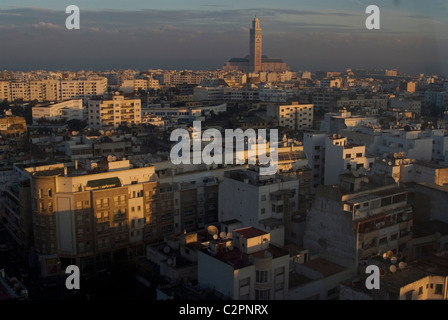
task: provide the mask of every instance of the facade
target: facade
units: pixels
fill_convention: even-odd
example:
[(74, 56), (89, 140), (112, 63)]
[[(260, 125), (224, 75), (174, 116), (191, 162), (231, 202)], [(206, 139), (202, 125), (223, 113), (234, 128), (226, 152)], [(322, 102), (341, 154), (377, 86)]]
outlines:
[(325, 147), (325, 162), (324, 185), (338, 184), (339, 175), (347, 172), (357, 171), (363, 168), (362, 170), (366, 171), (370, 169), (374, 162), (374, 158), (370, 158), (366, 157), (366, 146), (354, 144), (348, 142), (347, 138), (335, 134), (328, 136), (327, 135)]
[(125, 99), (124, 96), (114, 95), (111, 99), (91, 100), (88, 101), (88, 123), (90, 128), (97, 129), (108, 127), (114, 128), (123, 125), (140, 124), (142, 115), (140, 99)]
[(51, 101), (63, 101), (73, 99), (83, 99), (85, 101), (90, 97), (104, 94), (107, 90), (107, 78), (93, 78), (91, 79), (74, 79), (68, 80), (54, 79), (32, 80), (22, 80), (0, 81), (0, 100), (6, 100), (11, 102), (20, 100), (25, 101), (36, 101), (40, 102)]
[(298, 102), (294, 102), (290, 105), (268, 105), (267, 110), (267, 116), (275, 118), (278, 122), (279, 126), (295, 130), (302, 130), (308, 128), (312, 128), (313, 122), (313, 104), (299, 104)]
[(312, 189), (314, 192), (317, 186), (324, 183), (325, 169), (325, 155), (326, 141), (328, 134), (323, 132), (305, 132), (303, 138), (303, 144), (304, 150), (307, 156), (309, 165), (312, 170)]
[(408, 192), (394, 184), (373, 184), (373, 178), (357, 177), (348, 174), (342, 176), (338, 187), (330, 186), (319, 186), (314, 203), (307, 216), (304, 244), (312, 256), (318, 256), (348, 268), (357, 268), (365, 260), (382, 252), (392, 251), (396, 255), (406, 257), (409, 252), (408, 244), (412, 238), (411, 229), (413, 225), (413, 210), (408, 199)]
[(225, 172), (224, 179), (219, 186), (219, 221), (224, 221), (236, 219), (242, 222), (242, 226), (254, 226), (270, 233), (271, 237), (271, 242), (280, 246), (284, 246), (285, 238), (289, 238), (292, 217), (297, 214), (298, 208), (298, 194), (299, 187), (297, 178), (290, 176), (264, 176), (255, 171), (249, 170), (233, 170)]
[(230, 239), (224, 239), (211, 240), (205, 249), (198, 251), (198, 282), (201, 289), (213, 288), (229, 299), (236, 300), (282, 300), (287, 298), (289, 278), (289, 252), (270, 243), (270, 234), (253, 227), (248, 227), (234, 230)]
[(349, 112), (343, 109), (337, 113), (326, 113), (322, 122), (321, 123), (320, 130), (324, 132), (335, 133), (337, 134), (344, 130), (348, 128), (354, 128), (369, 125), (374, 125), (378, 123), (378, 119), (376, 117), (372, 117), (356, 116)]
[[(129, 161), (106, 162), (96, 166), (82, 167), (76, 162), (70, 165), (61, 164), (24, 168), (31, 179), (32, 210), (34, 231), (34, 244), (39, 260), (43, 266), (56, 265), (60, 262), (62, 266), (73, 264), (80, 266), (82, 274), (105, 268), (116, 258), (126, 258), (133, 255), (143, 244), (158, 238), (160, 218), (153, 209), (153, 203), (158, 196), (157, 179), (153, 167), (129, 169)], [(45, 277), (58, 269), (42, 267), (41, 272)]]
[(77, 100), (68, 100), (63, 102), (51, 104), (39, 105), (33, 106), (32, 109), (33, 124), (36, 125), (40, 119), (51, 121), (58, 121), (62, 120), (66, 121), (75, 120), (85, 120), (87, 115), (81, 99)]

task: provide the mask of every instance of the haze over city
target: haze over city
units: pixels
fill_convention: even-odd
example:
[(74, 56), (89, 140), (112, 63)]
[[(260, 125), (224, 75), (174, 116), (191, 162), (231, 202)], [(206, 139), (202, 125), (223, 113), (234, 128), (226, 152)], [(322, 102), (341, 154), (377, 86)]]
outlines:
[[(281, 58), (294, 70), (312, 70), (358, 68), (377, 69), (396, 68), (409, 73), (433, 73), (445, 75), (448, 71), (448, 65), (442, 57), (448, 54), (447, 37), (447, 5), (445, 1), (381, 1), (377, 3), (381, 11), (381, 30), (367, 30), (365, 26), (367, 1), (350, 0), (338, 1), (228, 1), (224, 3), (216, 1), (128, 1), (124, 4), (119, 1), (90, 1), (80, 0), (75, 3), (56, 1), (22, 1), (18, 3), (8, 0), (0, 4), (0, 42), (8, 45), (0, 53), (1, 68), (10, 70), (53, 69), (73, 70), (88, 69), (101, 70), (108, 69), (131, 68), (144, 70), (150, 68), (177, 69), (218, 69), (230, 57), (248, 55), (247, 39), (250, 26), (246, 23), (256, 15), (262, 20), (264, 34), (263, 51), (266, 55)], [(65, 8), (72, 3), (81, 9), (81, 30), (66, 30), (65, 25), (66, 15)]]

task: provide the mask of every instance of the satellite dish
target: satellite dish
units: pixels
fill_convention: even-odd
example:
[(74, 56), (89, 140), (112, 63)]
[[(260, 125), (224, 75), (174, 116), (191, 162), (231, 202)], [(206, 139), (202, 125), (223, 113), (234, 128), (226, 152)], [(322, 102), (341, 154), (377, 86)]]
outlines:
[(390, 272), (394, 273), (398, 270), (397, 269), (395, 265), (391, 265), (389, 271), (390, 269)]
[(388, 252), (387, 250), (387, 256), (390, 260), (393, 256), (393, 253), (390, 249)]
[(165, 246), (163, 250), (164, 252), (164, 253), (168, 254), (170, 251), (170, 247), (169, 246)]
[(402, 271), (406, 266), (407, 264), (404, 262), (400, 262), (399, 265), (399, 267)]
[(226, 237), (228, 238), (226, 239), (232, 239), (233, 236), (231, 232), (227, 233)]
[(210, 225), (207, 229), (208, 233), (213, 236), (213, 235), (217, 235), (218, 233), (219, 232), (217, 227), (213, 225)]
[(387, 258), (387, 253), (383, 253), (383, 259), (386, 260)]
[(396, 257), (392, 257), (391, 259), (391, 263), (396, 264), (397, 260), (397, 258)]
[(221, 232), (219, 236), (220, 236), (221, 239), (225, 240), (227, 235), (225, 232)]
[(213, 237), (214, 240), (217, 240), (218, 239), (218, 235), (216, 234), (214, 234)]

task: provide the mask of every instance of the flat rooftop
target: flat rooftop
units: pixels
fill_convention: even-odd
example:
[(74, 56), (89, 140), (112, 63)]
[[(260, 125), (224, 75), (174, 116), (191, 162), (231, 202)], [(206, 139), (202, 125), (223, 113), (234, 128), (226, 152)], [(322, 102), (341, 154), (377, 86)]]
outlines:
[(248, 228), (243, 228), (234, 230), (234, 232), (239, 234), (245, 238), (247, 238), (246, 239), (264, 235), (269, 233), (266, 232), (261, 230), (254, 227), (246, 227)]

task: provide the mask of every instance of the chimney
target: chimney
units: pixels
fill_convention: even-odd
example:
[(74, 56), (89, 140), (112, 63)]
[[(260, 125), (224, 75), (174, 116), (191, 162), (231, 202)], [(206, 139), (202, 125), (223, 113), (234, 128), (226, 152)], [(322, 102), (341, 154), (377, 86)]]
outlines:
[(66, 166), (64, 166), (64, 176), (68, 176), (67, 175), (68, 170)]
[(78, 170), (78, 160), (75, 160), (75, 170)]

